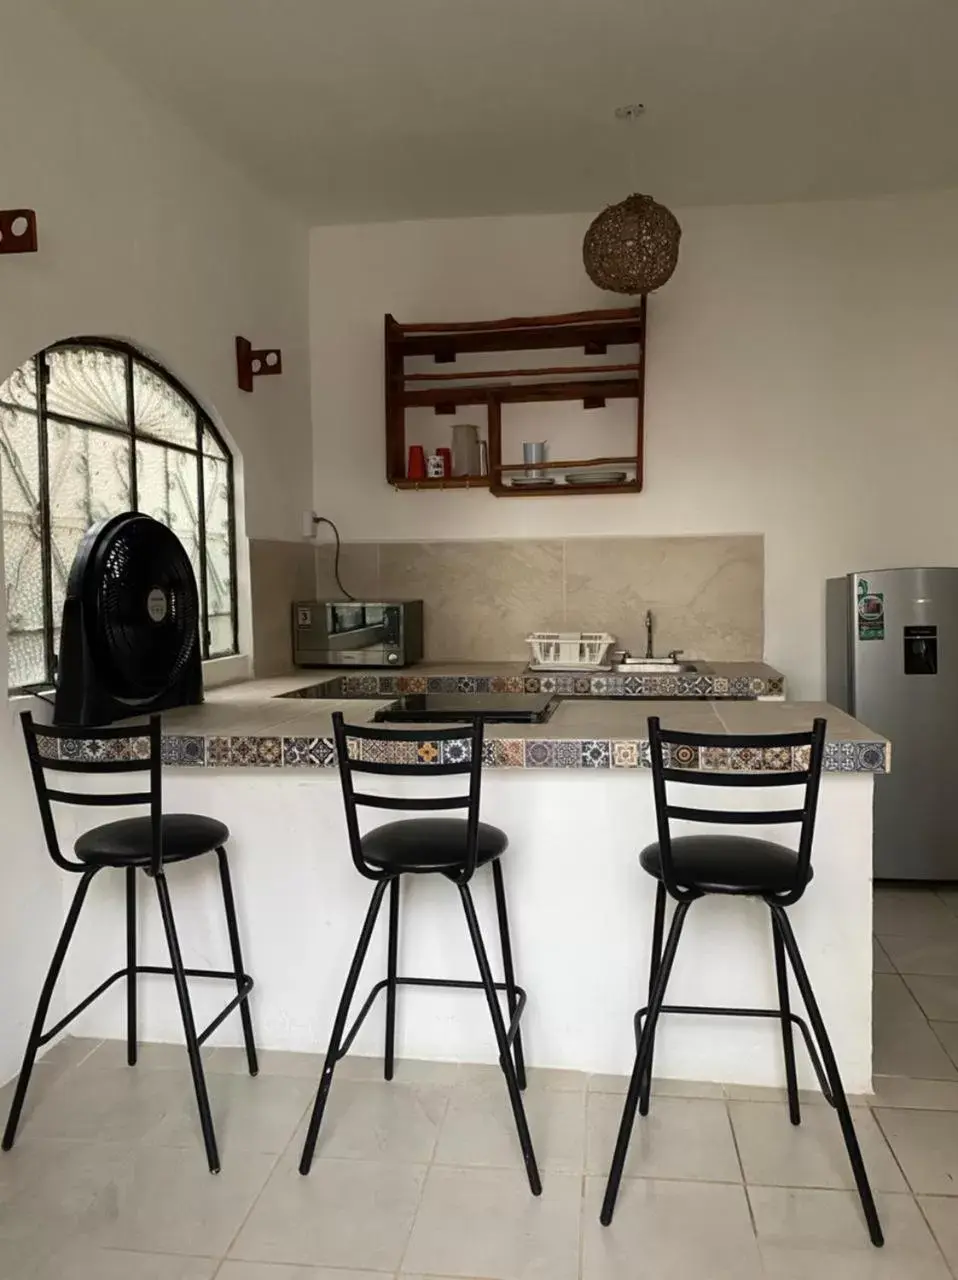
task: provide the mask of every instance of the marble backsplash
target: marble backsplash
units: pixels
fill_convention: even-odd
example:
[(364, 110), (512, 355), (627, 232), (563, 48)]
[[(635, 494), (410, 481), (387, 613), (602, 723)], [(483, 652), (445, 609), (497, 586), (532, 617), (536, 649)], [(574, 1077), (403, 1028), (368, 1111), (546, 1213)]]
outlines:
[[(440, 662), (468, 659), (487, 661), (522, 660), (528, 655), (525, 637), (535, 630), (608, 630), (632, 653), (645, 653), (644, 613), (651, 608), (655, 621), (655, 654), (681, 649), (689, 659), (750, 660), (763, 657), (764, 547), (762, 535), (723, 535), (708, 537), (605, 537), (569, 539), (347, 543), (342, 548), (340, 577), (355, 597), (424, 599), (426, 660)], [(337, 597), (331, 545), (316, 549), (319, 596)]]

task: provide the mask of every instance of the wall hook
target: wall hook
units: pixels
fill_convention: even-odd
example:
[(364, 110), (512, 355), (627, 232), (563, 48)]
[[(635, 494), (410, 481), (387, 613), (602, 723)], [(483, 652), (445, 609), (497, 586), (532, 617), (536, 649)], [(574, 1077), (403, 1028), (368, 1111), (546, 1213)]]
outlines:
[(12, 210), (0, 210), (0, 254), (16, 254), (37, 252), (37, 221), (35, 211), (30, 209), (14, 209)]
[(239, 388), (247, 392), (253, 392), (253, 381), (256, 377), (282, 374), (282, 354), (280, 349), (276, 348), (253, 349), (249, 340), (237, 335), (236, 340), (237, 379)]

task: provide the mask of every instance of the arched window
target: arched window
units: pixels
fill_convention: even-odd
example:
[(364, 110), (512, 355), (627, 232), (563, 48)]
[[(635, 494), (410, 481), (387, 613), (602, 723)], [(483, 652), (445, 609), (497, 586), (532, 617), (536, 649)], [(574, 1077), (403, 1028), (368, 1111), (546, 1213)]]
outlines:
[(62, 608), (72, 560), (83, 532), (99, 519), (127, 510), (140, 510), (166, 523), (182, 541), (192, 561), (201, 601), (203, 658), (230, 654), (237, 650), (237, 619), (232, 458), (203, 408), (171, 374), (131, 345), (95, 338), (77, 338), (51, 346), (28, 361), (0, 386), (0, 464), (10, 690), (15, 691), (50, 684), (54, 676)]

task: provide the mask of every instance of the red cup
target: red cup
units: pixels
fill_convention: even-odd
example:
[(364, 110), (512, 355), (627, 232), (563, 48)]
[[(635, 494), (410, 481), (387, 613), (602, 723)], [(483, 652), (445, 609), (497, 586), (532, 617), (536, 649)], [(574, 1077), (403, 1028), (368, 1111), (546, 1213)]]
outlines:
[(426, 465), (424, 449), (422, 445), (411, 445), (408, 453), (407, 478), (412, 479), (423, 479), (426, 475)]
[(450, 477), (452, 473), (452, 453), (450, 448), (446, 447), (439, 447), (436, 451), (443, 461), (444, 473), (444, 477)]

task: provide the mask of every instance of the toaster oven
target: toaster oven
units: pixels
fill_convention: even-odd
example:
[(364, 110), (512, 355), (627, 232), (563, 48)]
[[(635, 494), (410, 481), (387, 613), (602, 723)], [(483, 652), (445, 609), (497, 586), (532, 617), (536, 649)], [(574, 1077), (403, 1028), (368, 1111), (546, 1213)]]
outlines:
[(294, 602), (292, 609), (293, 660), (296, 666), (345, 666), (402, 667), (420, 661), (423, 656), (423, 602), (419, 600), (374, 602), (313, 600)]

